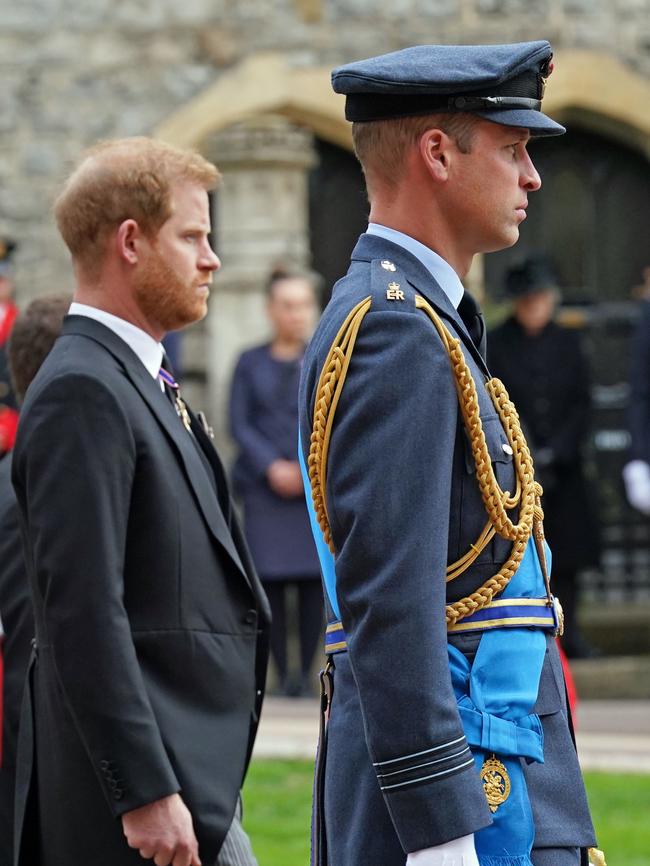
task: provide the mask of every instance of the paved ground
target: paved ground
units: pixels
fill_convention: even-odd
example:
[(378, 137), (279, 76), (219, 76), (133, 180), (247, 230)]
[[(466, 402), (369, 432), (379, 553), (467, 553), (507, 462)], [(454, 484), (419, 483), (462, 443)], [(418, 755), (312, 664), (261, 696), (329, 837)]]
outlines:
[[(578, 746), (583, 769), (650, 773), (650, 701), (642, 700), (636, 701), (612, 700), (608, 701), (582, 701), (578, 709), (577, 722)], [(318, 705), (316, 700), (267, 698), (255, 749), (255, 757), (314, 758), (318, 727)]]

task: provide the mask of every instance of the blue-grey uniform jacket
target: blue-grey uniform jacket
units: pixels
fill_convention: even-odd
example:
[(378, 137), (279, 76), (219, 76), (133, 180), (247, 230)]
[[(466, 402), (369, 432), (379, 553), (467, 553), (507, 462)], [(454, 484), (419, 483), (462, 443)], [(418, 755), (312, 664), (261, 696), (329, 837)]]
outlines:
[[(497, 572), (510, 553), (511, 544), (497, 535), (467, 572), (446, 585), (445, 568), (466, 552), (488, 520), (476, 480), (470, 445), (462, 423), (449, 357), (429, 318), (415, 306), (416, 294), (426, 298), (461, 345), (477, 386), (483, 430), (501, 489), (514, 491), (512, 451), (483, 382), (489, 374), (460, 317), (427, 269), (405, 249), (384, 239), (366, 234), (358, 241), (347, 276), (338, 282), (305, 356), (300, 393), (302, 455), (308, 456), (317, 381), (340, 324), (356, 304), (370, 296), (373, 302), (362, 323), (335, 416), (327, 460), (326, 503), (336, 555), (336, 591), (349, 651), (335, 656), (334, 698), (330, 716), (325, 787), (325, 818), (330, 866), (403, 866), (405, 853), (435, 846), (486, 827), (492, 820), (478, 773), (468, 751), (451, 682), (448, 659), (445, 605), (471, 593)], [(527, 765), (525, 772), (534, 815), (536, 847), (579, 847), (595, 844), (585, 794), (567, 719), (564, 682), (554, 638), (549, 637), (535, 712), (541, 715), (545, 739), (545, 763)], [(481, 637), (471, 634), (450, 638), (471, 658)], [(388, 290), (395, 282), (403, 294)]]

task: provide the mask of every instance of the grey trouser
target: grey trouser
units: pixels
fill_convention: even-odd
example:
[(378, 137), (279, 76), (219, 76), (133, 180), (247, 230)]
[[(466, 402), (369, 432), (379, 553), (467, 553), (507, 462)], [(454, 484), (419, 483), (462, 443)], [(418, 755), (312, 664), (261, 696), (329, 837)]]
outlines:
[(253, 853), (250, 841), (241, 824), (242, 809), (241, 798), (239, 798), (234, 818), (218, 857), (217, 866), (259, 866)]

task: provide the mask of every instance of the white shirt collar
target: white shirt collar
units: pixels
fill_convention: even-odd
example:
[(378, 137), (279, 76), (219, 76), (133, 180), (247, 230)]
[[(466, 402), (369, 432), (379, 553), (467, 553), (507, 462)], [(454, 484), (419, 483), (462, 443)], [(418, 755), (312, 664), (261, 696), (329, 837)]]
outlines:
[(125, 342), (138, 357), (153, 378), (157, 379), (160, 370), (164, 352), (163, 346), (143, 330), (127, 321), (98, 308), (76, 302), (72, 302), (68, 312), (72, 315), (81, 315), (95, 320), (106, 326)]
[(397, 230), (375, 223), (369, 223), (367, 230), (368, 234), (379, 236), (404, 248), (418, 259), (427, 269), (448, 297), (456, 310), (464, 294), (464, 288), (456, 272), (441, 256), (415, 239)]

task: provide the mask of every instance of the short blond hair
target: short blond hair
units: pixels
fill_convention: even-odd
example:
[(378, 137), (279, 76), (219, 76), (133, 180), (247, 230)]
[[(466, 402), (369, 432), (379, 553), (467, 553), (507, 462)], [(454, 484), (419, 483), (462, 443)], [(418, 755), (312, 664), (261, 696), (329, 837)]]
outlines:
[(171, 186), (180, 181), (194, 182), (209, 191), (218, 185), (220, 174), (217, 168), (196, 152), (180, 149), (161, 141), (145, 137), (134, 137), (100, 142), (85, 152), (80, 163), (67, 180), (54, 205), (54, 213), (59, 230), (74, 259), (88, 272), (96, 271), (103, 260), (108, 235), (127, 219), (134, 219), (146, 235), (154, 237), (172, 213)]
[(359, 122), (352, 123), (352, 132), (354, 149), (363, 169), (369, 193), (372, 193), (373, 181), (378, 180), (387, 185), (393, 187), (402, 179), (406, 154), (410, 148), (414, 146), (425, 132), (431, 129), (439, 129), (454, 139), (459, 149), (464, 153), (470, 152), (474, 133), (478, 118), (474, 115), (467, 113), (442, 113), (418, 116), (410, 116), (377, 121)]

